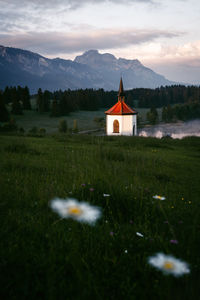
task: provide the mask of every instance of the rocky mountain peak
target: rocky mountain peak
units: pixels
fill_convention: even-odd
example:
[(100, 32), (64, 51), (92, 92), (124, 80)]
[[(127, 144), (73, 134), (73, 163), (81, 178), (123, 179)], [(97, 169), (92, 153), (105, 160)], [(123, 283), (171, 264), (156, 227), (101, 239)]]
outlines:
[(91, 50), (87, 51), (81, 55), (76, 57), (74, 61), (79, 63), (91, 65), (98, 66), (102, 64), (103, 63), (109, 63), (116, 61), (116, 60), (115, 56), (109, 53), (100, 54), (98, 51), (99, 50)]
[(81, 55), (76, 57), (74, 61), (57, 58), (55, 59), (49, 59), (36, 53), (25, 50), (15, 48), (0, 46), (0, 64), (1, 68), (0, 77), (0, 89), (13, 85), (29, 86), (30, 90), (34, 92), (38, 90), (39, 87), (50, 90), (63, 89), (96, 88), (94, 89), (102, 88), (106, 90), (117, 90), (119, 82), (120, 76), (123, 75), (125, 89), (131, 89), (137, 87), (144, 87), (153, 88), (166, 85), (174, 84), (163, 77), (142, 65), (137, 59), (130, 60), (122, 58), (117, 59), (114, 55), (107, 53), (102, 54), (97, 51), (99, 50), (91, 50), (87, 51)]

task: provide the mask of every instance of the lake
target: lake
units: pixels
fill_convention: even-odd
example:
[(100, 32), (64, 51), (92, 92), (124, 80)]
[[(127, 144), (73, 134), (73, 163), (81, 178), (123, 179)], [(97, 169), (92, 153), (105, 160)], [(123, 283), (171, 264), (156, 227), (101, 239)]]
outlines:
[(200, 119), (190, 121), (186, 122), (168, 123), (164, 123), (156, 125), (146, 126), (143, 128), (138, 130), (138, 134), (139, 136), (150, 137), (148, 136), (154, 137), (161, 138), (164, 136), (169, 136), (175, 139), (181, 139), (187, 136), (196, 136), (200, 137)]

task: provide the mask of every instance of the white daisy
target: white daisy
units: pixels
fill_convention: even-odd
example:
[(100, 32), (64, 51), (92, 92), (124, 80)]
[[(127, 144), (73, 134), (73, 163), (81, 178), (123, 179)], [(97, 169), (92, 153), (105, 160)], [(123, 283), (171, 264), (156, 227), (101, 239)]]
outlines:
[(62, 218), (71, 218), (77, 221), (92, 224), (94, 224), (100, 216), (101, 215), (101, 211), (99, 207), (92, 206), (89, 204), (85, 202), (79, 202), (75, 199), (71, 198), (63, 199), (56, 198), (51, 201), (50, 206), (54, 212), (58, 213)]
[(103, 194), (104, 197), (110, 197), (110, 194)]
[(136, 232), (136, 235), (140, 237), (144, 237), (144, 235), (139, 232)]
[(162, 200), (163, 200), (167, 199), (163, 196), (156, 195), (152, 197), (155, 199)]
[(171, 274), (177, 277), (190, 272), (189, 268), (187, 263), (175, 258), (174, 257), (170, 255), (166, 255), (162, 253), (158, 253), (154, 256), (152, 256), (148, 258), (148, 260), (149, 264), (162, 271), (163, 271), (164, 274)]

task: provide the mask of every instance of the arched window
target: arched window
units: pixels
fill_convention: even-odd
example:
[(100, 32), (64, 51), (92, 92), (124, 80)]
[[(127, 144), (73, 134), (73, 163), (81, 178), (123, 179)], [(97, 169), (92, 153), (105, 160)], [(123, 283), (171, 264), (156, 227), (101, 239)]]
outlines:
[(114, 120), (113, 125), (113, 133), (119, 133), (119, 121), (118, 120)]

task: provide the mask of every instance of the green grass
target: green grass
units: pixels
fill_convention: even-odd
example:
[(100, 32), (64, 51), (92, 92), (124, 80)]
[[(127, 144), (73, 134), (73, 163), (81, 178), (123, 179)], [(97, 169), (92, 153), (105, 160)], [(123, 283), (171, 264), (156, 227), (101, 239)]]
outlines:
[[(0, 136), (0, 172), (1, 242), (0, 253), (1, 275), (1, 299), (155, 299), (199, 299), (199, 278), (200, 258), (199, 254), (200, 236), (199, 216), (200, 212), (199, 200), (200, 190), (200, 139), (194, 137), (178, 140), (131, 137), (108, 137), (55, 135), (54, 137), (39, 138), (10, 136)], [(49, 201), (55, 197), (65, 198), (73, 197), (81, 201), (86, 201), (102, 208), (102, 217), (94, 227), (67, 219), (62, 220), (49, 208)], [(165, 275), (148, 265), (147, 258), (158, 252), (174, 255), (190, 264), (191, 274), (178, 278)], [(166, 196), (166, 201), (159, 201), (152, 198), (156, 193)], [(176, 245), (170, 243), (170, 239), (176, 239), (180, 242)], [(144, 238), (137, 237), (136, 232), (144, 233)], [(110, 197), (103, 197), (103, 193), (109, 193)], [(109, 232), (115, 232), (112, 237)], [(95, 191), (90, 191), (91, 186)]]
[(45, 128), (48, 134), (49, 133), (53, 133), (58, 132), (58, 128), (60, 120), (66, 120), (68, 125), (68, 128), (73, 128), (73, 122), (76, 118), (78, 124), (78, 128), (80, 131), (83, 130), (87, 130), (94, 129), (98, 128), (98, 125), (94, 122), (94, 118), (97, 117), (103, 117), (104, 115), (104, 111), (83, 111), (70, 113), (68, 116), (56, 117), (51, 117), (50, 118), (49, 113), (45, 113), (39, 114), (38, 112), (34, 111), (24, 111), (24, 115), (20, 116), (13, 116), (16, 120), (18, 127), (22, 127), (27, 131), (34, 127), (35, 126), (39, 128)]
[[(96, 129), (100, 126), (94, 121), (94, 117), (105, 117), (104, 111), (108, 109), (105, 108), (98, 111), (80, 111), (71, 113), (67, 116), (57, 117), (49, 117), (49, 113), (45, 113), (41, 114), (35, 111), (24, 111), (24, 115), (14, 116), (16, 120), (18, 127), (23, 127), (27, 131), (35, 126), (39, 128), (45, 128), (48, 133), (53, 133), (58, 132), (58, 127), (60, 120), (66, 120), (69, 128), (73, 128), (73, 122), (76, 118), (78, 124), (78, 128), (80, 131)], [(139, 108), (137, 110), (139, 114), (143, 121), (146, 121), (146, 114), (149, 109)], [(159, 108), (159, 113), (161, 111)]]

